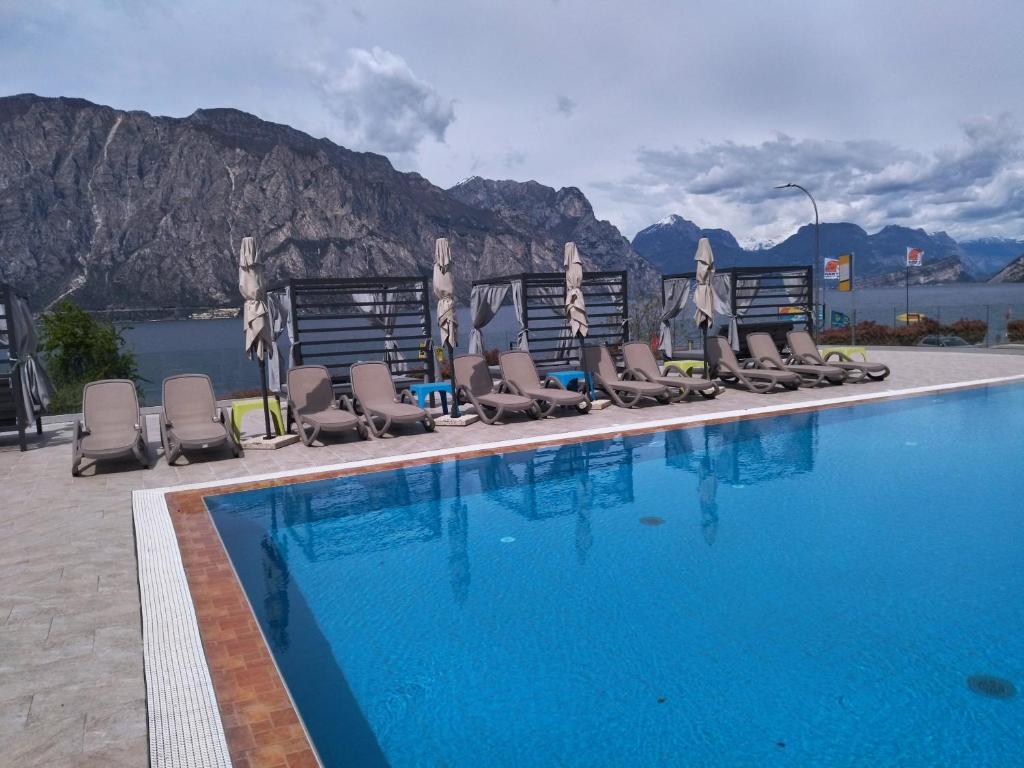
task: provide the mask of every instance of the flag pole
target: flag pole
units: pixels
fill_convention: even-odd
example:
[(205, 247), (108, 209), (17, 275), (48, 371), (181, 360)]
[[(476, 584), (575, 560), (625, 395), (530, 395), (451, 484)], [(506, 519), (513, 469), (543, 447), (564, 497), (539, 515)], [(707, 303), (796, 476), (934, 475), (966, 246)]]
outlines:
[(906, 325), (910, 326), (909, 297), (909, 289), (910, 285), (909, 282), (910, 268), (909, 257), (906, 266), (906, 277), (905, 281), (906, 301), (906, 316), (905, 314)]

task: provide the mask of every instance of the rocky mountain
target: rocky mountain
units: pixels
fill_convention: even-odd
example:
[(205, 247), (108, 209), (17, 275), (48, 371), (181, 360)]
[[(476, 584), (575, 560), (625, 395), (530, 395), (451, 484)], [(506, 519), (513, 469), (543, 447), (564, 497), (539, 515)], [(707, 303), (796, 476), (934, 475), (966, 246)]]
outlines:
[(446, 191), (415, 173), (398, 173), (384, 156), (351, 151), (329, 141), (231, 109), (203, 109), (180, 119), (119, 110), (76, 99), (20, 95), (0, 99), (0, 280), (17, 286), (37, 308), (68, 294), (89, 308), (237, 306), (237, 252), (243, 235), (259, 237), (271, 284), (295, 277), (429, 274), (435, 237), (449, 236), (456, 261), (457, 289), (467, 297), (469, 283), (480, 276), (561, 269), (564, 240), (576, 237), (588, 269), (630, 269), (633, 284), (653, 286), (657, 273), (610, 224), (597, 220), (588, 201), (577, 188), (554, 190), (532, 182), (493, 182), (475, 178)]
[(993, 283), (1003, 283), (1024, 282), (1024, 252), (1021, 255), (1012, 261), (996, 274), (987, 281)]
[(1024, 254), (1024, 240), (1017, 240), (991, 237), (960, 242), (965, 268), (974, 276), (979, 279), (987, 279), (992, 277), (1018, 257)]
[[(916, 285), (958, 282), (971, 282), (971, 277), (965, 272), (963, 263), (959, 257), (955, 256), (935, 261), (927, 261), (919, 267), (914, 268), (909, 271), (910, 285)], [(908, 273), (905, 267), (884, 274), (862, 276), (857, 279), (857, 287), (882, 287), (906, 284)]]
[[(969, 275), (962, 265), (964, 254), (959, 244), (944, 232), (930, 234), (921, 229), (889, 226), (872, 235), (855, 223), (821, 223), (821, 257), (848, 252), (855, 253), (855, 267), (857, 276), (881, 286), (897, 279), (891, 275), (899, 272), (899, 283), (904, 279), (902, 270), (907, 246), (924, 248), (926, 264), (942, 264), (941, 268), (921, 272), (918, 277), (928, 282), (968, 279)], [(815, 251), (815, 227), (807, 224), (782, 242), (769, 247), (752, 250), (743, 249), (729, 231), (703, 229), (679, 216), (671, 216), (638, 233), (633, 241), (634, 248), (665, 273), (692, 271), (697, 240), (703, 236), (710, 237), (717, 263), (726, 266), (766, 266), (811, 264)], [(961, 266), (951, 268), (954, 261)]]
[(726, 229), (704, 229), (678, 215), (673, 214), (637, 233), (632, 242), (633, 248), (664, 274), (691, 271), (693, 267), (693, 259), (699, 239), (706, 236), (710, 241), (717, 263), (730, 266), (746, 263), (749, 255)]

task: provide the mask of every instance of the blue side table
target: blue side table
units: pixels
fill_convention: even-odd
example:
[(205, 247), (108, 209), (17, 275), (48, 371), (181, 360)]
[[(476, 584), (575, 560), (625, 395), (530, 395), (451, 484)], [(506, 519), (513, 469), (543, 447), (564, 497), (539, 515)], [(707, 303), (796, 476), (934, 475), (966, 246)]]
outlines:
[(426, 407), (427, 397), (433, 393), (440, 393), (442, 404), (442, 412), (448, 415), (448, 395), (452, 393), (450, 382), (445, 381), (443, 382), (427, 382), (411, 384), (408, 389), (415, 394), (417, 398), (418, 406), (422, 408)]
[(568, 370), (564, 371), (547, 372), (547, 376), (558, 380), (564, 387), (568, 388), (570, 383), (577, 380), (583, 380), (592, 400), (594, 396), (593, 386), (590, 374), (580, 370)]

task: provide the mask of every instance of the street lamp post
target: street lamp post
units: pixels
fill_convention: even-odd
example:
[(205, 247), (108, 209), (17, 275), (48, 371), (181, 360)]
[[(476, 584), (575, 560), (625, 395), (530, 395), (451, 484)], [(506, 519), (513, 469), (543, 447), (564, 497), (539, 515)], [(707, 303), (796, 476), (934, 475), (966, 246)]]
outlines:
[[(813, 325), (816, 341), (820, 333), (819, 325), (824, 325), (824, 311), (823, 284), (824, 280), (823, 269), (820, 253), (820, 226), (818, 210), (815, 199), (807, 189), (797, 183), (788, 183), (774, 187), (775, 189), (798, 188), (810, 199), (814, 210), (815, 232), (815, 261), (812, 274), (814, 274), (817, 284), (818, 300), (814, 310)], [(817, 320), (819, 307), (821, 312), (821, 324)], [(818, 279), (819, 270), (822, 270), (821, 278)]]

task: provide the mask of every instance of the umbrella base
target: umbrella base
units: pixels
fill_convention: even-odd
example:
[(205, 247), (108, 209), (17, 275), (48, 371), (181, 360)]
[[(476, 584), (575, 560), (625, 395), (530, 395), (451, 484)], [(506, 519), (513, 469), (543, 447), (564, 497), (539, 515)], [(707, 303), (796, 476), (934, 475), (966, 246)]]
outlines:
[(479, 415), (472, 413), (464, 413), (457, 417), (449, 415), (434, 416), (434, 422), (436, 426), (453, 427), (462, 427), (470, 425), (479, 421)]
[(298, 435), (292, 434), (272, 436), (269, 440), (262, 435), (243, 438), (241, 442), (243, 450), (272, 450), (285, 447), (299, 441)]
[(603, 399), (596, 399), (591, 402), (591, 410), (602, 410), (612, 406), (612, 400), (601, 398)]

